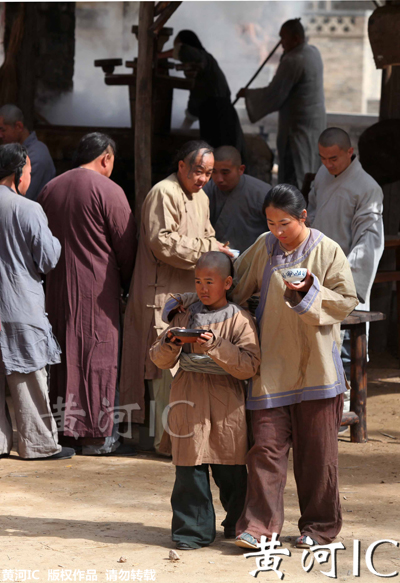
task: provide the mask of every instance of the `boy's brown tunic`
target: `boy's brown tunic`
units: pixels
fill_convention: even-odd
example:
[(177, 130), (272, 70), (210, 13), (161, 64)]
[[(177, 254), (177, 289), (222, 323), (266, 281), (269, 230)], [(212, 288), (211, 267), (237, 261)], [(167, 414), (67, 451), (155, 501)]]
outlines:
[[(199, 328), (213, 331), (214, 337), (202, 346), (198, 344), (185, 344), (182, 351), (208, 355), (228, 374), (209, 374), (197, 372), (190, 372), (180, 369), (174, 378), (171, 388), (168, 424), (171, 434), (173, 464), (181, 466), (193, 466), (205, 463), (214, 464), (239, 465), (244, 464), (247, 451), (247, 432), (245, 410), (245, 388), (243, 380), (253, 377), (257, 372), (260, 362), (260, 352), (256, 328), (251, 316), (241, 308), (231, 303), (217, 310), (210, 311), (199, 301), (190, 306), (186, 312), (175, 315), (171, 323), (171, 327)], [(164, 369), (172, 368), (178, 363), (182, 348), (165, 342), (167, 330), (157, 338), (150, 351), (150, 357), (157, 366)]]

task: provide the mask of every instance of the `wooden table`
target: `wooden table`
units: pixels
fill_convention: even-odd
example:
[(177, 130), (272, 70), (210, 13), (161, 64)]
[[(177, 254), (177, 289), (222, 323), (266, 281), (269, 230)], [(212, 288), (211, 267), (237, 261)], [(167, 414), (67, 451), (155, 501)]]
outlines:
[(355, 310), (342, 322), (341, 329), (350, 329), (351, 341), (351, 368), (350, 381), (351, 385), (350, 404), (350, 414), (345, 414), (341, 425), (350, 425), (351, 437), (351, 442), (360, 443), (367, 441), (366, 411), (367, 397), (367, 343), (366, 326), (367, 322), (381, 321), (386, 318), (385, 314), (378, 312), (372, 312)]

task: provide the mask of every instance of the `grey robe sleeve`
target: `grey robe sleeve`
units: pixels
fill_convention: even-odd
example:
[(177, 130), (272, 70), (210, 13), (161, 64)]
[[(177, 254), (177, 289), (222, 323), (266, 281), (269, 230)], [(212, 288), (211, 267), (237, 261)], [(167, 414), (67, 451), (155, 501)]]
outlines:
[(246, 90), (245, 98), (247, 111), (250, 120), (253, 124), (268, 114), (279, 110), (284, 103), (293, 87), (300, 79), (303, 69), (300, 62), (296, 58), (292, 58), (285, 56), (282, 60), (270, 84), (264, 88)]
[(365, 193), (357, 208), (352, 221), (352, 244), (348, 259), (352, 272), (358, 296), (362, 303), (366, 301), (374, 280), (380, 259), (384, 249), (384, 235), (382, 214), (383, 210), (383, 194), (381, 188), (377, 187)]
[(39, 273), (47, 274), (50, 271), (57, 265), (61, 252), (61, 245), (58, 239), (53, 236), (48, 226), (47, 218), (41, 206), (35, 202), (35, 212), (31, 212), (29, 218), (30, 228), (32, 236), (31, 243), (31, 251), (33, 259), (37, 267)]
[(311, 188), (308, 197), (307, 216), (310, 226), (312, 226), (315, 218), (317, 208), (316, 193), (314, 185), (314, 181), (311, 186)]

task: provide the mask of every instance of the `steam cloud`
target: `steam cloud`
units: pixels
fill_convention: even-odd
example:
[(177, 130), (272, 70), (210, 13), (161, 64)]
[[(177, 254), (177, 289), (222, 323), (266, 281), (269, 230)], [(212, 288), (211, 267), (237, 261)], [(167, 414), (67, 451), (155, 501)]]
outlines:
[[(78, 2), (76, 10), (76, 44), (74, 86), (73, 92), (43, 106), (40, 113), (53, 124), (130, 127), (130, 118), (128, 88), (121, 86), (105, 86), (103, 70), (93, 67), (94, 59), (122, 57), (124, 62), (137, 56), (137, 40), (130, 30), (132, 25), (138, 22), (139, 2)], [(164, 48), (171, 48), (174, 36), (182, 29), (192, 29), (199, 37), (204, 47), (216, 58), (225, 74), (234, 97), (239, 88), (244, 86), (279, 38), (280, 25), (286, 20), (300, 16), (305, 7), (304, 2), (257, 2), (183, 2), (166, 25), (174, 28), (174, 35)], [(173, 126), (181, 126), (188, 98), (188, 91), (174, 90)], [(253, 86), (262, 86), (268, 83), (276, 67), (276, 63), (266, 67)], [(120, 67), (114, 72), (127, 72), (126, 67)]]

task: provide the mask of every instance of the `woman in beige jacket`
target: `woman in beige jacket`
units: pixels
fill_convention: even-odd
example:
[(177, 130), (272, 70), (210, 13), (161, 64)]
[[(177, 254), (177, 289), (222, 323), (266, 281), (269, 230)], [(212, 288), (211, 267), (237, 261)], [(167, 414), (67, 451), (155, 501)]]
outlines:
[[(257, 316), (261, 348), (260, 374), (250, 384), (246, 407), (251, 410), (255, 443), (248, 455), (248, 491), (244, 510), (237, 524), (236, 545), (254, 549), (263, 534), (270, 539), (274, 533), (280, 534), (284, 520), (283, 495), (286, 482), (289, 448), (293, 446), (294, 470), (301, 512), (299, 523), (300, 536), (296, 542), (298, 547), (305, 548), (313, 544), (328, 544), (337, 536), (342, 526), (338, 487), (338, 457), (337, 434), (341, 419), (344, 392), (347, 384), (339, 354), (340, 340), (340, 322), (354, 309), (358, 302), (350, 267), (339, 245), (316, 230), (307, 228), (306, 202), (295, 186), (281, 184), (272, 189), (266, 196), (264, 207), (270, 232), (262, 235), (235, 263), (237, 283), (232, 300), (240, 306), (254, 293), (261, 292)], [(307, 268), (307, 276), (298, 284), (287, 283), (281, 275), (286, 269)]]

